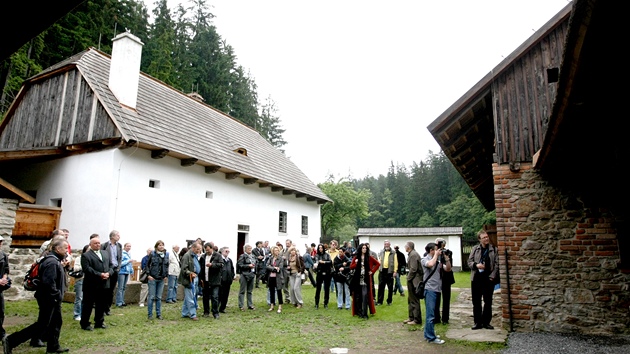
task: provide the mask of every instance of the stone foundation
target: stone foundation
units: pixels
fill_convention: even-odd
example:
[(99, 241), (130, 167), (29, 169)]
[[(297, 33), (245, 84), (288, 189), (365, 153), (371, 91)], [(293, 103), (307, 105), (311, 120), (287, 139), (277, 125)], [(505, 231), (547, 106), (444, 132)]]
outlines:
[[(551, 185), (527, 164), (521, 164), (521, 169), (517, 172), (510, 171), (508, 166), (494, 164), (495, 201), (501, 278), (503, 321), (504, 327), (508, 327), (511, 320), (514, 329), (518, 331), (535, 331), (569, 333), (600, 334), (630, 333), (630, 272), (620, 267), (620, 255), (616, 225), (619, 220), (611, 210), (594, 207), (570, 192)], [(508, 295), (506, 263), (509, 271), (510, 291)]]

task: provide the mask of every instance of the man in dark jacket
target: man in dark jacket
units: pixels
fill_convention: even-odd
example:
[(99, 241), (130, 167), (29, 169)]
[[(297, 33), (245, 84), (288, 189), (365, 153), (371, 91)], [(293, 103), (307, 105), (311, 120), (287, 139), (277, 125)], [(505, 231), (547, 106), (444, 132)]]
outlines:
[(60, 347), (59, 338), (62, 325), (62, 321), (61, 306), (64, 293), (65, 283), (65, 272), (61, 262), (67, 255), (68, 244), (64, 237), (59, 238), (54, 238), (51, 242), (51, 252), (47, 254), (40, 264), (39, 272), (41, 279), (38, 288), (35, 293), (35, 297), (39, 307), (39, 313), (37, 322), (21, 330), (3, 338), (4, 353), (8, 354), (12, 353), (12, 349), (22, 343), (31, 339), (31, 346), (42, 347), (45, 345), (40, 338), (42, 333), (46, 333), (47, 349), (47, 353), (61, 353), (69, 351), (69, 349)]
[(256, 269), (256, 274), (255, 287), (259, 289), (259, 282), (262, 281), (264, 285), (266, 283), (265, 276), (266, 269), (265, 260), (265, 253), (263, 247), (263, 241), (256, 241), (256, 247), (252, 251), (257, 260)]
[(498, 264), (498, 253), (496, 248), (490, 242), (488, 234), (485, 230), (480, 230), (477, 236), (480, 243), (472, 248), (468, 261), (468, 265), (471, 270), (471, 289), (473, 308), (474, 325), (471, 329), (476, 330), (484, 328), (487, 329), (495, 329), (490, 323), (492, 318), (492, 300), (494, 289), (494, 282), (499, 273)]
[(101, 245), (99, 237), (95, 237), (90, 240), (90, 248), (86, 253), (81, 256), (81, 265), (84, 272), (83, 295), (82, 313), (80, 323), (82, 329), (92, 331), (94, 327), (91, 327), (90, 318), (92, 311), (94, 307), (94, 323), (96, 328), (106, 328), (104, 321), (104, 316), (108, 301), (112, 302), (109, 296), (110, 284), (110, 280), (114, 272), (110, 267), (110, 261), (108, 252), (101, 251)]
[(214, 251), (214, 245), (211, 241), (204, 245), (205, 252), (201, 257), (200, 262), (201, 270), (199, 276), (202, 283), (203, 293), (203, 317), (208, 317), (210, 311), (209, 306), (211, 301), (211, 308), (214, 319), (219, 319), (219, 290), (221, 283), (221, 270), (223, 266), (223, 259), (219, 253)]
[(233, 262), (229, 257), (230, 252), (229, 247), (222, 247), (220, 251), (223, 261), (223, 266), (220, 273), (221, 281), (219, 292), (219, 312), (224, 314), (226, 308), (229, 296), (230, 289), (234, 279), (235, 275), (235, 268)]
[(101, 250), (108, 254), (110, 261), (110, 267), (113, 272), (110, 277), (110, 286), (107, 291), (105, 315), (110, 315), (110, 311), (114, 298), (114, 292), (117, 284), (118, 276), (120, 269), (120, 265), (122, 261), (122, 245), (118, 242), (120, 239), (120, 234), (117, 230), (112, 230), (109, 235), (109, 241), (102, 244)]
[(395, 280), (394, 289), (393, 293), (399, 292), (401, 296), (405, 296), (403, 287), (400, 279), (401, 275), (406, 275), (406, 268), (407, 264), (405, 255), (399, 250), (399, 246), (395, 244), (394, 248), (398, 262), (398, 271)]

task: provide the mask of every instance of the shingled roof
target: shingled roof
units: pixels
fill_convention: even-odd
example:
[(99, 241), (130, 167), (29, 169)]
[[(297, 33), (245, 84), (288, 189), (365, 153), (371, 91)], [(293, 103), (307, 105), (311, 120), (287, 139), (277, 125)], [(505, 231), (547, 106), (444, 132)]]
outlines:
[(77, 69), (90, 87), (120, 133), (125, 145), (134, 145), (184, 160), (188, 160), (216, 171), (224, 172), (228, 178), (242, 177), (246, 184), (259, 183), (260, 187), (271, 187), (273, 191), (281, 191), (285, 194), (293, 194), (321, 204), (331, 201), (289, 158), (263, 138), (258, 132), (226, 114), (183, 93), (144, 73), (140, 73), (136, 110), (122, 106), (108, 86), (111, 57), (103, 52), (91, 48), (49, 68), (29, 79), (25, 86), (61, 72)]

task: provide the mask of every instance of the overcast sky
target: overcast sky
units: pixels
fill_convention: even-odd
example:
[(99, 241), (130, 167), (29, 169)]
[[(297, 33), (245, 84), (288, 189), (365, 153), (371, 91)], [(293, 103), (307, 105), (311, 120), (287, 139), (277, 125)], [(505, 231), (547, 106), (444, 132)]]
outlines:
[[(430, 152), (439, 153), (439, 146), (426, 127), (538, 29), (570, 2), (566, 0), (392, 0), (386, 1), (360, 0), (208, 0), (218, 32), (226, 42), (234, 48), (238, 64), (244, 67), (257, 84), (260, 103), (269, 95), (276, 102), (284, 132), (286, 155), (315, 183), (324, 182), (328, 176), (361, 178), (386, 174), (390, 164), (410, 166), (425, 159)], [(180, 0), (168, 0), (170, 6), (175, 6)]]

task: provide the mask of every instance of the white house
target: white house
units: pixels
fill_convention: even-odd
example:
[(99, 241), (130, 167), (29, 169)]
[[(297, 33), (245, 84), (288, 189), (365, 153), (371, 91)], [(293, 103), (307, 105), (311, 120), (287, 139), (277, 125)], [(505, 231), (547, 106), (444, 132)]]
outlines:
[(240, 255), (243, 244), (267, 240), (271, 243), (291, 239), (299, 245), (320, 241), (320, 205), (330, 200), (299, 168), (255, 131), (229, 116), (139, 71), (142, 42), (130, 33), (122, 33), (114, 39), (111, 57), (91, 47), (27, 80), (0, 126), (0, 177), (36, 198), (36, 204), (62, 206), (60, 227), (70, 229), (70, 244), (76, 249), (88, 243), (90, 234), (98, 232), (103, 240), (113, 228), (121, 232), (121, 242), (132, 242), (132, 256), (138, 261), (157, 240), (163, 240), (167, 248), (176, 243), (182, 246), (198, 237), (232, 249), (232, 256)]
[(415, 250), (422, 256), (425, 252), (425, 247), (428, 243), (433, 242), (439, 237), (445, 239), (447, 248), (453, 252), (452, 266), (455, 271), (462, 271), (462, 243), (461, 239), (463, 234), (462, 227), (431, 227), (429, 228), (360, 228), (357, 232), (358, 243), (370, 243), (370, 249), (378, 253), (383, 247), (385, 240), (389, 240), (392, 248), (397, 244), (401, 252), (407, 256), (404, 250), (405, 243), (408, 241), (414, 242)]

